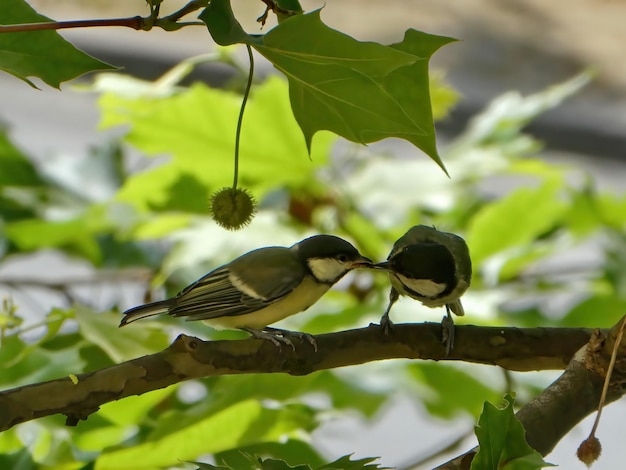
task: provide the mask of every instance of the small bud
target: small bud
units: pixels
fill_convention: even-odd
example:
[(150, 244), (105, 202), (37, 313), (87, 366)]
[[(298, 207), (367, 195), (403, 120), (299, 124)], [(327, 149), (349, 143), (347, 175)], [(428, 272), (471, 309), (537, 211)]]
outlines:
[(246, 189), (228, 187), (221, 189), (212, 195), (210, 201), (210, 209), (217, 224), (226, 229), (231, 230), (238, 230), (250, 223), (256, 211), (256, 202), (251, 194)]
[(590, 437), (583, 441), (579, 447), (577, 451), (577, 457), (584, 463), (589, 467), (598, 459), (600, 455), (602, 450), (600, 441), (594, 436), (590, 436)]

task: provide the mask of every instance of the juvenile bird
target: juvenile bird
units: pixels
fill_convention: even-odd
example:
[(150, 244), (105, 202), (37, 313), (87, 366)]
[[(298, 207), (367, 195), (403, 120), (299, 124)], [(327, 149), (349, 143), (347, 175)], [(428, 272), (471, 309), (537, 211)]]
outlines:
[(305, 336), (316, 347), (312, 336), (268, 327), (268, 325), (309, 308), (338, 281), (353, 268), (373, 266), (371, 260), (362, 256), (354, 246), (339, 237), (328, 235), (316, 235), (303, 240), (290, 247), (267, 247), (253, 250), (210, 272), (185, 288), (173, 298), (135, 307), (125, 311), (120, 327), (140, 319), (166, 313), (176, 317), (185, 317), (187, 321), (201, 320), (214, 328), (243, 329), (255, 337), (267, 340), (278, 346), (282, 343), (294, 346), (287, 335)]
[(470, 285), (472, 272), (471, 261), (467, 245), (463, 239), (457, 235), (437, 230), (433, 227), (418, 225), (411, 228), (408, 232), (395, 242), (387, 260), (373, 266), (388, 271), (392, 287), (389, 296), (389, 303), (380, 323), (387, 335), (394, 326), (389, 317), (389, 312), (401, 294), (408, 296), (431, 308), (445, 305), (447, 314), (442, 323), (444, 330), (443, 342), (446, 346), (446, 351), (448, 355), (454, 344), (454, 326), (450, 311), (462, 317), (465, 313), (460, 298)]

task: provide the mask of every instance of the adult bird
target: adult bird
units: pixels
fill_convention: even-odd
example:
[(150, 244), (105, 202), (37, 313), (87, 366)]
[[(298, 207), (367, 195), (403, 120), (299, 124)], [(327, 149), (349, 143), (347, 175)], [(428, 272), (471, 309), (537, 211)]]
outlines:
[(339, 237), (328, 235), (317, 235), (305, 239), (289, 247), (267, 247), (253, 250), (210, 272), (185, 288), (172, 298), (135, 307), (125, 311), (120, 327), (137, 320), (161, 314), (168, 314), (175, 317), (185, 317), (187, 321), (200, 320), (217, 329), (229, 328), (245, 330), (255, 337), (267, 340), (280, 347), (280, 342), (294, 347), (288, 335), (306, 336), (316, 349), (312, 336), (267, 327), (271, 324), (307, 309), (312, 305), (349, 271), (355, 268), (372, 266), (371, 260), (362, 256), (354, 246)]
[(388, 271), (391, 284), (388, 307), (382, 317), (380, 323), (387, 335), (394, 326), (389, 317), (390, 310), (401, 294), (408, 296), (431, 308), (445, 306), (447, 314), (442, 323), (444, 328), (443, 339), (448, 355), (453, 346), (454, 340), (454, 325), (450, 312), (460, 316), (465, 314), (460, 298), (470, 285), (472, 273), (471, 260), (466, 242), (455, 234), (439, 231), (433, 227), (418, 225), (408, 230), (406, 234), (395, 242), (386, 261), (373, 266)]

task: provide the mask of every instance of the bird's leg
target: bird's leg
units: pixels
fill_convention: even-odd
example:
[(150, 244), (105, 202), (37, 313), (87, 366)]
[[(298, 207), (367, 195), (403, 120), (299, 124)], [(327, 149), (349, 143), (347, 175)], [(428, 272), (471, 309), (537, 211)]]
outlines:
[(277, 348), (281, 349), (281, 343), (290, 346), (295, 352), (295, 347), (292, 341), (288, 338), (282, 335), (282, 329), (280, 334), (275, 331), (265, 331), (268, 329), (266, 328), (262, 330), (246, 327), (240, 328), (240, 329), (249, 333), (252, 337), (268, 341), (275, 345)]
[(392, 287), (389, 296), (389, 303), (386, 310), (381, 318), (380, 325), (383, 329), (385, 335), (389, 335), (394, 328), (394, 323), (390, 320), (389, 315), (391, 309), (393, 305), (399, 298), (399, 294), (397, 290)]
[(307, 333), (296, 331), (275, 328), (273, 327), (265, 327), (263, 331), (272, 332), (281, 335), (284, 339), (290, 339), (286, 337), (290, 336), (294, 337), (300, 340), (305, 340), (311, 344), (315, 352), (318, 350), (316, 341), (312, 335)]
[(446, 305), (446, 316), (443, 317), (441, 325), (442, 325), (442, 342), (445, 346), (446, 356), (448, 356), (454, 346), (455, 334), (454, 322), (450, 312), (450, 308), (449, 305)]

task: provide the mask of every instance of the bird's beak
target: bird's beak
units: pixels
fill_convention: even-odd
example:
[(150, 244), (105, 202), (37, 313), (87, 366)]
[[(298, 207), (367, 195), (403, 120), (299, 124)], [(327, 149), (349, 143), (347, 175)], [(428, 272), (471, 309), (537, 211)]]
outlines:
[(385, 261), (383, 262), (377, 263), (370, 266), (371, 268), (391, 272), (392, 270), (390, 266), (389, 261)]
[(356, 260), (352, 263), (351, 268), (369, 268), (373, 267), (373, 261), (368, 258), (362, 256)]

